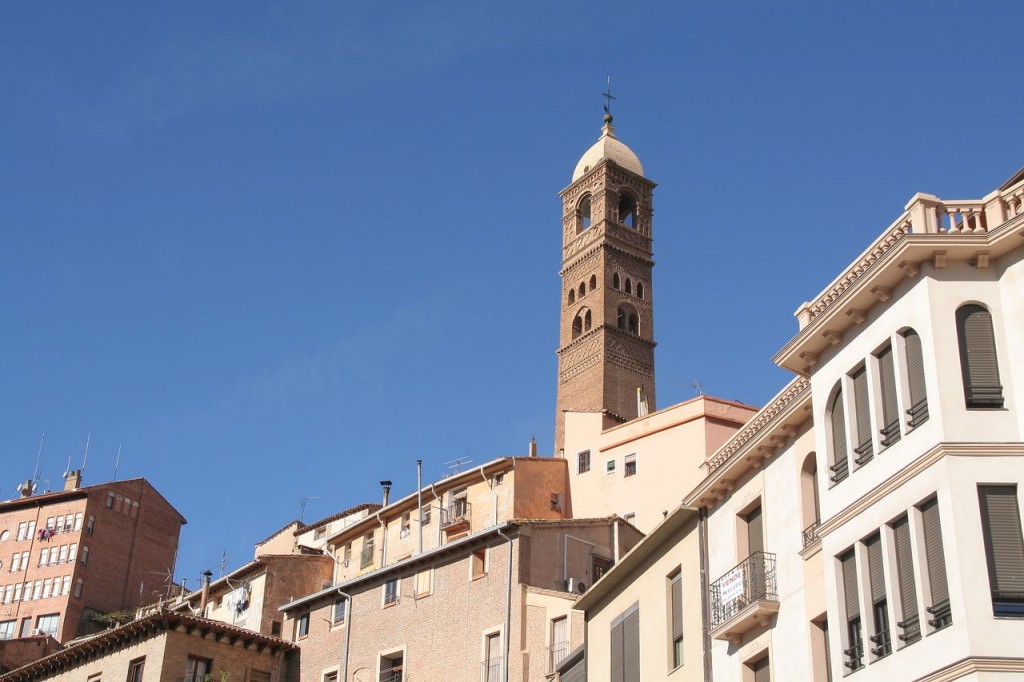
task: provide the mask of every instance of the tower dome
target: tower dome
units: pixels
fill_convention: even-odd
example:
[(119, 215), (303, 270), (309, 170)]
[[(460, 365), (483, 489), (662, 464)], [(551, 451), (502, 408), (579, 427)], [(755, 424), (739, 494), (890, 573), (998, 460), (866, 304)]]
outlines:
[(613, 160), (617, 165), (637, 174), (643, 175), (643, 169), (640, 161), (635, 153), (615, 136), (611, 115), (606, 115), (604, 119), (605, 123), (602, 129), (602, 133), (598, 141), (586, 151), (579, 161), (573, 173), (572, 182), (576, 181), (605, 159)]

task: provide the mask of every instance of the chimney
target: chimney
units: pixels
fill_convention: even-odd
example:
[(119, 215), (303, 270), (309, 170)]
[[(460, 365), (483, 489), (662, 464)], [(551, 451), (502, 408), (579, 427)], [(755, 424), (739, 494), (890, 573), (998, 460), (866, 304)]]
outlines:
[(392, 481), (388, 480), (381, 480), (380, 484), (383, 490), (383, 506), (387, 506), (389, 502), (389, 496), (390, 490), (392, 486)]
[(31, 480), (27, 480), (18, 487), (21, 498), (26, 498), (31, 496), (34, 488), (33, 484)]
[(537, 444), (536, 440), (534, 436), (532, 436), (529, 445), (528, 451), (529, 457), (537, 457)]
[(81, 487), (82, 474), (81, 470), (74, 470), (68, 472), (65, 477), (64, 491), (69, 491), (76, 490)]
[(206, 607), (209, 599), (210, 581), (213, 573), (209, 570), (203, 572), (203, 578), (200, 605), (200, 615), (204, 617), (206, 616)]

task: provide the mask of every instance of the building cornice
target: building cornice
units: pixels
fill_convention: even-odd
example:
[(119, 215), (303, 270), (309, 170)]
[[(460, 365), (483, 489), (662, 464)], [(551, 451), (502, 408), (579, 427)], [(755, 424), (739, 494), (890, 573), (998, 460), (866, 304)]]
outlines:
[(1008, 456), (1019, 457), (1024, 456), (1024, 443), (1014, 442), (996, 443), (974, 442), (943, 442), (936, 445), (918, 457), (891, 477), (873, 488), (836, 514), (821, 523), (818, 530), (818, 537), (825, 537), (909, 482), (915, 477), (945, 457), (949, 456), (968, 457), (1003, 457)]
[(1024, 673), (1024, 658), (1008, 657), (969, 657), (958, 661), (921, 677), (916, 678), (913, 682), (950, 682), (961, 679), (972, 674), (987, 672), (1010, 673)]

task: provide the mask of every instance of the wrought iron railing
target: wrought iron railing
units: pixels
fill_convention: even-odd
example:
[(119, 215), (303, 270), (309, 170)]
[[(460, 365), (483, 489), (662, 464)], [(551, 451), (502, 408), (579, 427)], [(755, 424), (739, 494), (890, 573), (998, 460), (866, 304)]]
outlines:
[(802, 531), (803, 547), (807, 547), (819, 539), (818, 531), (821, 525), (820, 520), (817, 519)]
[(709, 590), (711, 610), (711, 629), (715, 629), (730, 620), (749, 605), (758, 601), (778, 601), (776, 567), (776, 554), (758, 551), (753, 553), (747, 558), (710, 585)]
[(874, 645), (871, 649), (871, 652), (877, 659), (891, 654), (891, 637), (889, 629), (884, 629), (869, 637), (870, 642)]
[(952, 623), (951, 611), (951, 607), (949, 599), (944, 600), (926, 608), (927, 613), (931, 616), (927, 621), (930, 626), (936, 629), (941, 629), (948, 626)]
[(854, 449), (854, 453), (859, 456), (854, 458), (854, 462), (859, 465), (865, 464), (871, 460), (873, 456), (873, 447), (872, 438), (869, 436)]
[(928, 420), (929, 416), (927, 398), (922, 398), (906, 410), (907, 414), (909, 418), (908, 423), (908, 427), (915, 428)]
[(907, 644), (915, 642), (921, 638), (920, 621), (919, 615), (914, 616), (897, 622), (897, 626), (904, 632), (897, 636), (899, 640)]
[(879, 433), (881, 437), (880, 442), (882, 446), (887, 447), (899, 441), (901, 437), (900, 425), (898, 417), (881, 428)]
[(379, 676), (379, 682), (402, 682), (403, 678), (403, 666), (399, 665), (381, 670)]
[(470, 517), (471, 505), (465, 499), (459, 499), (441, 510), (441, 526), (444, 528), (461, 523), (468, 523)]
[(555, 672), (555, 667), (565, 659), (569, 652), (569, 641), (562, 641), (556, 642), (551, 646), (547, 647), (547, 674), (551, 674)]
[(481, 663), (482, 673), (482, 678), (484, 682), (500, 682), (501, 678), (501, 669), (502, 657), (495, 657)]

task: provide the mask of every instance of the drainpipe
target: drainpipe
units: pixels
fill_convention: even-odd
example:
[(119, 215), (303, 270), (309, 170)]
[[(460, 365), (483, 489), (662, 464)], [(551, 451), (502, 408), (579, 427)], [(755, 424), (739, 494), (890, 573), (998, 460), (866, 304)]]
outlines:
[(484, 472), (484, 466), (480, 466), (479, 472), (482, 477), (484, 482), (489, 485), (489, 491), (492, 495), (494, 499), (493, 519), (492, 526), (496, 526), (498, 522), (498, 494), (494, 491), (492, 483), (487, 478)]
[(708, 557), (707, 516), (707, 507), (699, 507), (698, 512), (698, 532), (702, 623), (702, 638), (704, 677), (704, 682), (712, 682), (713, 676), (711, 653), (711, 637), (709, 633), (710, 618), (708, 598), (709, 587), (708, 576), (709, 561)]
[(619, 539), (619, 518), (616, 516), (613, 522), (613, 565), (618, 564), (620, 556)]
[(510, 644), (512, 577), (513, 549), (513, 541), (511, 537), (507, 536), (498, 528), (497, 534), (501, 537), (508, 541), (507, 584), (505, 607), (504, 642), (503, 674), (501, 678), (503, 682), (509, 682), (509, 666)]
[(346, 599), (346, 626), (345, 649), (343, 658), (342, 677), (342, 682), (347, 682), (348, 678), (348, 669), (350, 645), (350, 637), (352, 626), (352, 599), (350, 595), (339, 588), (336, 591), (338, 595)]
[(417, 459), (417, 491), (418, 513), (418, 553), (423, 554), (423, 545), (422, 512), (423, 508), (422, 497), (422, 459)]

